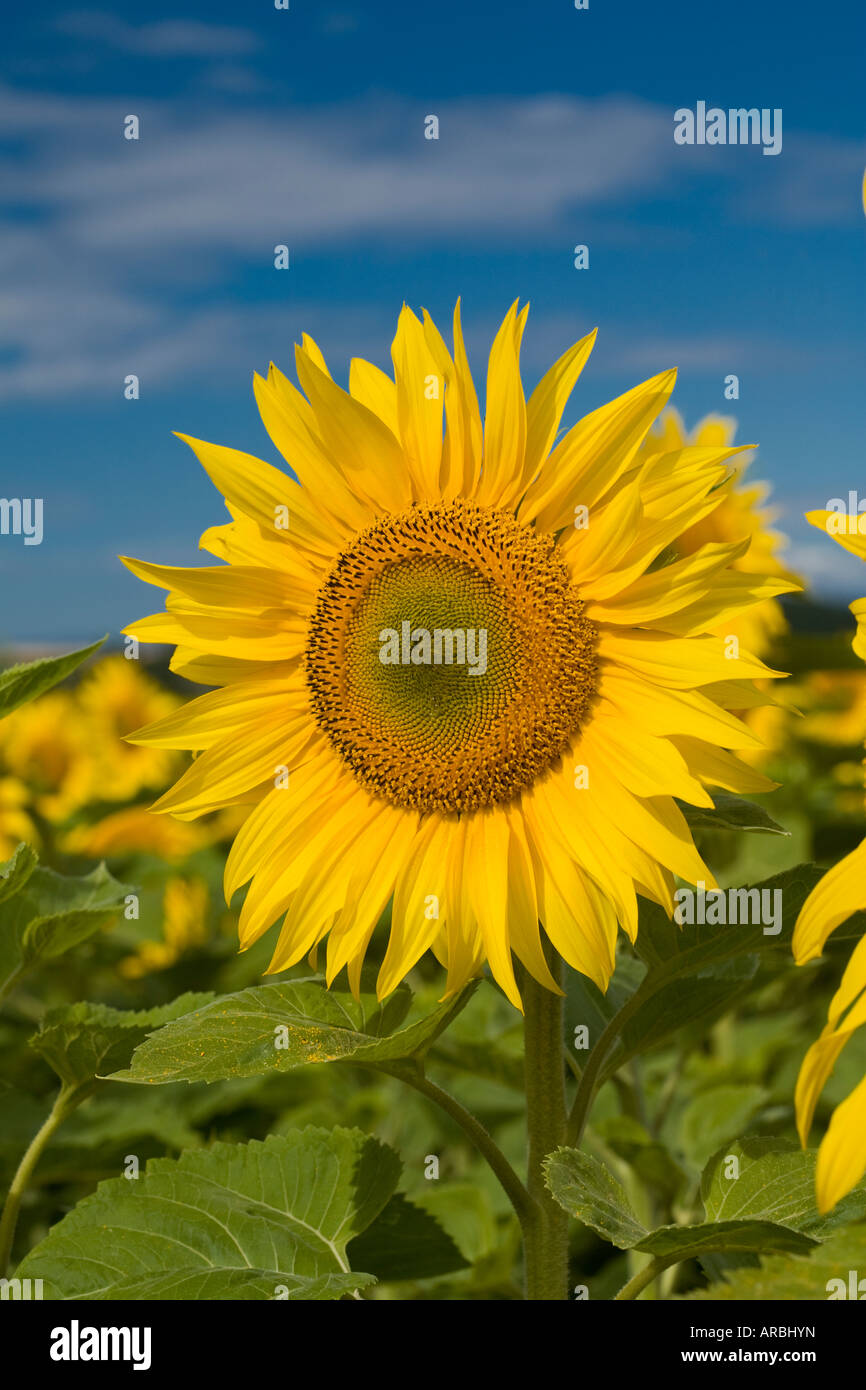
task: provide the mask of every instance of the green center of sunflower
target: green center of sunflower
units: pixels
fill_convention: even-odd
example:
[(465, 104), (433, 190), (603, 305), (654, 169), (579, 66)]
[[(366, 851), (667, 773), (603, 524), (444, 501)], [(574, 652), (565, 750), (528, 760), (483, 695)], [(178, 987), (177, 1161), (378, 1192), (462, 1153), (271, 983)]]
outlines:
[(570, 582), (567, 569), (551, 538), (519, 525), (511, 514), (460, 501), (421, 505), (373, 523), (343, 551), (318, 593), (307, 640), (306, 669), (315, 719), (359, 779), (374, 794), (419, 812), (457, 813), (510, 801), (556, 761), (584, 723), (597, 688), (596, 630)]

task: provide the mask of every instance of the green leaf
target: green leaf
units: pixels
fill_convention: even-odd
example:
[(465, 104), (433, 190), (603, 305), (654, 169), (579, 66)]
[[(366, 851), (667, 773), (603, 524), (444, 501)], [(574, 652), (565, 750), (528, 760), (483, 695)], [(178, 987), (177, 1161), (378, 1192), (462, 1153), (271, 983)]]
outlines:
[(24, 876), (23, 886), (12, 894), (0, 895), (0, 978), (13, 977), (44, 959), (55, 958), (85, 941), (110, 924), (121, 908), (125, 898), (132, 890), (114, 879), (102, 864), (84, 877), (64, 877), (47, 868), (37, 867), (30, 859), (31, 851), (26, 851), (19, 859), (17, 850), (11, 864), (18, 860), (18, 868), (10, 870), (10, 878)]
[[(576, 970), (566, 971), (565, 1028), (567, 1045), (578, 1062), (582, 1064), (608, 1023), (638, 989), (646, 973), (645, 965), (633, 955), (622, 952), (617, 956), (615, 969), (607, 991), (603, 994), (593, 982)], [(579, 1026), (587, 1029), (589, 1047), (585, 1049), (574, 1049), (575, 1029)]]
[(632, 1057), (664, 1042), (681, 1029), (697, 1022), (707, 1024), (719, 1016), (750, 990), (758, 968), (757, 956), (745, 956), (696, 972), (689, 980), (687, 989), (679, 977), (657, 987), (658, 977), (649, 977), (635, 996), (635, 1007), (619, 1033), (618, 1042), (602, 1072), (603, 1080)]
[(524, 1066), (522, 1057), (511, 1054), (492, 1040), (487, 1044), (449, 1037), (447, 1041), (436, 1046), (434, 1057), (436, 1063), (462, 1074), (472, 1074), (487, 1081), (522, 1092), (524, 1084)]
[(88, 875), (77, 878), (65, 877), (45, 868), (36, 869), (28, 881), (25, 897), (35, 911), (21, 938), (23, 960), (27, 963), (58, 956), (101, 930), (120, 910), (126, 896), (133, 890), (114, 879), (102, 862)]
[(145, 1277), (122, 1280), (103, 1292), (84, 1296), (96, 1301), (110, 1300), (177, 1301), (187, 1300), (204, 1301), (263, 1301), (335, 1301), (351, 1294), (376, 1282), (371, 1275), (364, 1273), (331, 1273), (313, 1278), (283, 1274), (277, 1276), (270, 1270), (220, 1269), (203, 1271), (185, 1270)]
[(572, 1216), (591, 1228), (620, 1249), (631, 1249), (648, 1233), (635, 1214), (625, 1191), (602, 1164), (588, 1155), (569, 1148), (559, 1148), (545, 1159), (545, 1182), (556, 1201)]
[(680, 1143), (687, 1156), (697, 1165), (702, 1166), (721, 1143), (740, 1134), (756, 1112), (768, 1100), (768, 1092), (761, 1086), (754, 1084), (720, 1084), (699, 1092), (686, 1106), (680, 1120)]
[[(740, 891), (758, 892), (762, 921), (737, 922), (732, 924), (699, 922), (681, 924), (669, 919), (661, 907), (642, 899), (635, 949), (648, 968), (645, 978), (626, 1006), (627, 1011), (604, 1059), (600, 1074), (603, 1082), (630, 1057), (668, 1039), (673, 1033), (698, 1022), (704, 1027), (753, 989), (761, 962), (769, 952), (781, 951), (788, 957), (794, 925), (805, 900), (823, 874), (816, 865), (799, 865)], [(866, 915), (858, 913), (839, 929), (835, 939), (858, 939), (866, 929)], [(774, 926), (770, 918), (777, 904), (781, 904), (780, 931), (766, 932), (764, 926)], [(736, 911), (755, 910), (755, 900), (737, 899)], [(709, 915), (713, 902), (708, 894), (704, 907)]]
[(100, 1076), (129, 1064), (135, 1047), (154, 1029), (212, 999), (213, 995), (188, 993), (163, 1006), (143, 1011), (120, 1011), (107, 1006), (83, 1002), (50, 1010), (43, 1019), (39, 1030), (30, 1040), (30, 1046), (43, 1057), (68, 1088), (77, 1088), (88, 1084)]
[(677, 803), (690, 827), (768, 833), (787, 836), (791, 833), (774, 821), (763, 807), (735, 795), (713, 790), (714, 808), (697, 807), (681, 802)]
[[(801, 864), (748, 886), (771, 894), (779, 891), (782, 908), (781, 930), (775, 934), (767, 934), (760, 923), (714, 924), (678, 924), (670, 920), (659, 906), (641, 898), (636, 950), (653, 972), (662, 972), (662, 978), (677, 978), (746, 954), (780, 951), (789, 956), (794, 925), (808, 895), (826, 872), (815, 864)], [(857, 940), (866, 929), (866, 914), (858, 913), (834, 932), (834, 940)], [(770, 906), (775, 900), (771, 897), (765, 900)]]
[(620, 1249), (632, 1249), (651, 1254), (666, 1266), (712, 1251), (765, 1251), (769, 1249), (805, 1251), (815, 1243), (809, 1236), (768, 1221), (742, 1221), (712, 1222), (689, 1226), (663, 1226), (649, 1233), (635, 1215), (625, 1191), (602, 1164), (588, 1155), (572, 1149), (559, 1148), (545, 1162), (547, 1186), (560, 1206)]
[(807, 1256), (794, 1254), (764, 1256), (757, 1267), (748, 1267), (725, 1271), (722, 1280), (709, 1287), (686, 1295), (687, 1300), (762, 1301), (822, 1301), (852, 1298), (861, 1299), (866, 1292), (866, 1283), (858, 1287), (866, 1267), (866, 1224), (858, 1224), (840, 1228)]
[(0, 673), (0, 719), (5, 718), (21, 705), (36, 698), (62, 681), (107, 641), (107, 635), (87, 648), (54, 658), (46, 658), (10, 667)]
[(393, 1033), (412, 1001), (408, 990), (402, 990), (383, 1004), (363, 993), (357, 1002), (349, 993), (327, 990), (320, 981), (304, 980), (263, 985), (222, 997), (154, 1033), (136, 1051), (130, 1068), (112, 1079), (143, 1083), (164, 1083), (182, 1080), (212, 1082), (224, 1079), (290, 1071), (313, 1063), (346, 1062), (385, 1065), (423, 1054), (470, 998), (471, 986), (423, 1018)]
[(815, 1201), (815, 1181), (816, 1151), (800, 1149), (794, 1142), (758, 1136), (749, 1136), (726, 1144), (709, 1159), (701, 1178), (701, 1194), (707, 1218), (711, 1220), (728, 1220), (759, 1216), (795, 1229), (822, 1236), (835, 1228), (866, 1216), (866, 1190), (862, 1184), (840, 1202), (829, 1215), (821, 1217)]
[(437, 1220), (455, 1243), (468, 1264), (472, 1264), (490, 1255), (497, 1243), (498, 1235), (496, 1219), (490, 1199), (486, 1190), (471, 1181), (446, 1183), (429, 1182), (422, 1193), (415, 1193), (414, 1201)]
[(651, 1254), (670, 1265), (711, 1252), (756, 1252), (774, 1250), (801, 1252), (807, 1251), (817, 1244), (811, 1237), (769, 1221), (747, 1220), (741, 1221), (712, 1222), (688, 1226), (667, 1226), (658, 1228), (636, 1243), (634, 1249)]
[(24, 874), (26, 879), (17, 891), (0, 896), (0, 993), (4, 993), (21, 974), (42, 960), (56, 957), (82, 943), (111, 924), (131, 889), (115, 880), (102, 864), (84, 877), (66, 877), (30, 862), (31, 851), (26, 851), (18, 861), (18, 875)]
[(660, 1195), (669, 1203), (673, 1202), (689, 1181), (688, 1175), (674, 1159), (666, 1147), (652, 1136), (640, 1122), (630, 1115), (616, 1115), (594, 1122), (593, 1130), (610, 1151), (629, 1164), (644, 1184)]
[(11, 858), (0, 866), (0, 903), (12, 897), (23, 889), (38, 864), (38, 856), (30, 846), (22, 842), (16, 848)]
[[(349, 1274), (347, 1246), (375, 1220), (394, 1192), (400, 1171), (400, 1159), (391, 1149), (357, 1130), (310, 1128), (243, 1144), (216, 1143), (209, 1149), (184, 1152), (177, 1160), (154, 1159), (136, 1180), (119, 1177), (100, 1183), (95, 1193), (83, 1200), (28, 1254), (16, 1272), (18, 1278), (43, 1278), (46, 1299), (200, 1298), (211, 1280), (218, 1297), (237, 1296), (227, 1291), (240, 1279), (246, 1298), (274, 1298), (277, 1287), (291, 1283), (292, 1276), (315, 1280)], [(338, 1282), (339, 1288), (317, 1296), (336, 1296), (369, 1281), (369, 1275)]]
[(454, 1241), (432, 1215), (411, 1201), (402, 1193), (397, 1193), (367, 1230), (350, 1243), (348, 1255), (352, 1265), (367, 1270), (380, 1282), (424, 1279), (443, 1275), (467, 1267), (467, 1263)]

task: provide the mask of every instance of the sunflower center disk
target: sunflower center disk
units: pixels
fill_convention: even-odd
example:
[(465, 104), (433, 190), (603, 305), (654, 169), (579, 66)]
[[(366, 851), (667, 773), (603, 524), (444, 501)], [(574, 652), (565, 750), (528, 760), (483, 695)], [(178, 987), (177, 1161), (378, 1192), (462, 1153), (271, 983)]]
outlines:
[(510, 514), (457, 501), (416, 507), (373, 523), (342, 553), (319, 592), (309, 631), (305, 666), (316, 720), (356, 775), (372, 793), (419, 812), (460, 813), (510, 801), (552, 765), (584, 722), (597, 687), (596, 634), (551, 539), (520, 526)]

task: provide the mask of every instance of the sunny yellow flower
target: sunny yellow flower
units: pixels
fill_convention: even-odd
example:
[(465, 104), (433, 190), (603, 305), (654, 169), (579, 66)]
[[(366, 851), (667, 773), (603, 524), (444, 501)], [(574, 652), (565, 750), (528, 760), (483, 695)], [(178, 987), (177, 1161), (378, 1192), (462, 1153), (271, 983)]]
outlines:
[(830, 669), (810, 672), (794, 689), (786, 688), (803, 715), (799, 728), (800, 737), (833, 747), (842, 747), (861, 742), (866, 728), (866, 672), (859, 669)]
[(155, 790), (165, 786), (177, 773), (177, 758), (163, 750), (133, 746), (124, 737), (145, 723), (167, 715), (181, 704), (179, 698), (165, 689), (141, 667), (140, 662), (117, 655), (105, 658), (94, 665), (76, 690), (77, 705), (90, 735), (91, 800), (127, 801), (143, 790)]
[(527, 312), (513, 305), (491, 345), (483, 422), (455, 310), (453, 353), (431, 320), (403, 308), (392, 350), (394, 379), (367, 361), (352, 360), (348, 394), (332, 379), (318, 346), (306, 335), (295, 356), (301, 392), (274, 367), (255, 383), (256, 400), (271, 440), (301, 481), (243, 452), (187, 438), (229, 508), (231, 522), (205, 532), (201, 545), (223, 563), (190, 570), (125, 560), (138, 577), (170, 591), (166, 610), (129, 626), (139, 640), (176, 644), (172, 668), (198, 683), (220, 686), (135, 736), (149, 748), (195, 748), (198, 757), (156, 808), (189, 819), (230, 803), (251, 805), (225, 866), (226, 899), (249, 883), (239, 922), (242, 949), (282, 919), (270, 970), (285, 970), (327, 941), (327, 982), (345, 967), (355, 991), (370, 937), (392, 898), (390, 938), (378, 978), (379, 996), (388, 995), (428, 949), (447, 967), (447, 996), (488, 966), (506, 994), (519, 1007), (514, 956), (542, 983), (555, 988), (543, 954), (538, 921), (565, 962), (607, 987), (619, 924), (635, 938), (638, 893), (672, 911), (674, 876), (712, 883), (674, 798), (708, 807), (710, 785), (747, 793), (771, 785), (729, 751), (755, 746), (755, 738), (731, 711), (748, 705), (753, 679), (774, 674), (749, 653), (730, 661), (716, 632), (754, 605), (793, 588), (791, 581), (736, 570), (749, 540), (713, 543), (663, 564), (680, 536), (719, 507), (733, 445), (673, 447), (643, 459), (638, 453), (675, 383), (667, 370), (582, 419), (558, 441), (561, 414), (594, 343), (593, 333), (567, 350), (525, 400), (518, 361)]
[(166, 882), (163, 898), (163, 940), (142, 942), (136, 953), (120, 961), (119, 970), (125, 978), (134, 979), (167, 968), (176, 963), (183, 955), (200, 946), (207, 940), (207, 918), (209, 903), (209, 894), (206, 882), (197, 875), (189, 876), (172, 876)]
[[(866, 1020), (866, 936), (856, 946), (829, 1009), (828, 1022), (804, 1059), (797, 1082), (795, 1100), (799, 1137), (806, 1144), (818, 1098), (846, 1042)], [(796, 922), (792, 945), (797, 965), (819, 956), (826, 941), (837, 927), (866, 905), (866, 839), (860, 846), (828, 871), (809, 896)], [(846, 1100), (836, 1107), (826, 1134), (820, 1146), (816, 1174), (817, 1203), (822, 1213), (830, 1210), (866, 1173), (866, 1076)], [(866, 536), (853, 529), (839, 530), (839, 515), (825, 511), (807, 513), (807, 521), (831, 535), (848, 551), (866, 561)], [(866, 598), (850, 604), (859, 627), (853, 644), (856, 653), (866, 660)]]
[(27, 786), (18, 778), (0, 775), (0, 862), (10, 859), (20, 841), (26, 841), (35, 846), (39, 844), (39, 834), (30, 814), (29, 805), (30, 798)]
[(140, 853), (150, 853), (169, 861), (179, 861), (211, 842), (205, 827), (156, 816), (145, 805), (135, 805), (109, 814), (93, 824), (80, 824), (72, 827), (62, 838), (61, 846), (65, 853), (100, 859)]
[(178, 756), (164, 750), (132, 746), (123, 737), (141, 725), (170, 713), (182, 702), (141, 669), (140, 663), (117, 655), (96, 662), (76, 687), (51, 692), (21, 707), (0, 723), (0, 769), (27, 786), (33, 810), (50, 823), (60, 827), (87, 805), (130, 800), (143, 791), (154, 792), (168, 785), (179, 772)]
[(52, 691), (36, 701), (23, 705), (0, 723), (0, 765), (11, 775), (27, 786), (34, 809), (49, 822), (62, 821), (77, 807), (89, 798), (92, 779), (88, 731), (70, 691)]
[[(744, 483), (744, 476), (749, 465), (749, 459), (741, 454), (718, 485), (723, 495), (719, 506), (687, 528), (676, 540), (676, 552), (681, 555), (691, 555), (707, 543), (726, 543), (749, 540), (744, 552), (733, 561), (732, 567), (740, 572), (784, 578), (799, 586), (801, 580), (784, 566), (779, 553), (787, 543), (786, 538), (772, 527), (777, 513), (764, 505), (770, 489), (765, 483)], [(643, 454), (679, 449), (688, 444), (697, 449), (716, 450), (732, 443), (736, 432), (736, 420), (715, 414), (704, 417), (688, 435), (678, 410), (668, 408), (644, 444)], [(730, 621), (726, 620), (719, 629), (719, 636), (735, 635), (748, 652), (765, 657), (776, 639), (788, 630), (783, 609), (774, 597), (745, 610)]]

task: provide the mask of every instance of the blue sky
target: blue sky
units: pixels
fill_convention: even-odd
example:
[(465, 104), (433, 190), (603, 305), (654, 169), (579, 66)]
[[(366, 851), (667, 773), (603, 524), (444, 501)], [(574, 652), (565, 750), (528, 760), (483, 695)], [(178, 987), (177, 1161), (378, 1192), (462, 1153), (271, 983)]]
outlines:
[[(863, 63), (866, 15), (859, 0), (702, 6), (594, 0), (581, 12), (568, 0), (525, 3), (292, 2), (288, 13), (260, 4), (74, 8), (45, 5), (8, 17), (0, 80), (0, 497), (43, 497), (45, 536), (40, 547), (0, 535), (1, 641), (85, 641), (154, 608), (153, 595), (120, 568), (117, 553), (196, 564), (199, 532), (224, 517), (221, 501), (173, 429), (275, 458), (252, 401), (251, 377), (271, 360), (291, 371), (293, 342), (306, 330), (321, 344), (339, 380), (356, 354), (386, 365), (397, 311), (404, 300), (447, 322), (461, 293), (471, 357), (480, 381), (490, 335), (515, 296), (532, 301), (523, 355), (527, 388), (570, 342), (598, 324), (599, 343), (574, 397), (568, 420), (671, 364), (681, 368), (675, 401), (690, 424), (710, 410), (736, 414), (740, 440), (761, 444), (751, 472), (768, 480), (792, 541), (790, 560), (810, 573), (815, 591), (849, 600), (865, 591), (861, 565), (801, 522), (801, 511), (866, 486), (866, 304), (860, 175), (866, 159)], [(751, 146), (675, 146), (673, 111), (697, 104), (783, 109), (783, 151), (774, 158)], [(274, 244), (290, 245), (291, 270), (273, 270)], [(140, 141), (122, 139), (123, 117), (140, 115)], [(590, 245), (590, 269), (574, 270), (572, 247)], [(724, 402), (726, 374), (740, 376), (740, 401)], [(126, 374), (140, 376), (141, 399), (122, 399)], [(440, 140), (423, 139), (425, 115), (439, 116)]]

